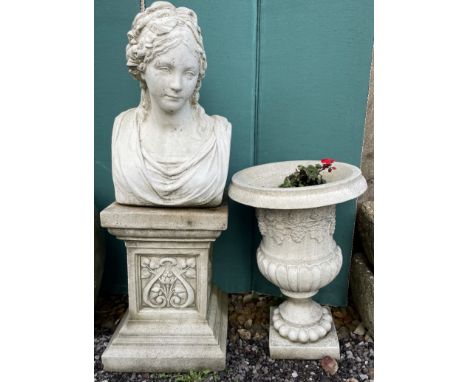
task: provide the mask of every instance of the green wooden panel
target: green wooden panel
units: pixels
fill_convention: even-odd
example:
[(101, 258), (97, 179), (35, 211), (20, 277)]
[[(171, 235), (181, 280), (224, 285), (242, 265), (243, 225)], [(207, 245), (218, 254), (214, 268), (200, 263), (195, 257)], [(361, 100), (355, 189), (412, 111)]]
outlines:
[[(121, 111), (135, 106), (139, 99), (139, 88), (137, 82), (132, 79), (128, 73), (125, 63), (125, 48), (127, 41), (126, 35), (134, 16), (139, 10), (138, 1), (120, 1), (100, 0), (95, 2), (95, 46), (94, 50), (95, 62), (94, 72), (95, 76), (94, 96), (95, 134), (94, 154), (95, 162), (94, 171), (95, 193), (95, 204), (98, 210), (101, 210), (115, 200), (111, 171), (111, 139), (113, 120)], [(107, 256), (102, 284), (102, 289), (114, 292), (125, 292), (127, 288), (127, 276), (125, 250), (123, 243), (106, 233), (105, 235)]]
[[(207, 74), (202, 86), (200, 102), (210, 114), (225, 115), (233, 124), (229, 178), (238, 170), (257, 164), (285, 160), (331, 157), (359, 166), (362, 141), (372, 40), (373, 4), (371, 0), (346, 1), (342, 0), (296, 0), (288, 2), (277, 0), (193, 0), (173, 2), (178, 6), (187, 6), (196, 10), (203, 33), (208, 62)], [(126, 34), (139, 7), (139, 0), (95, 1), (95, 205), (102, 210), (115, 199), (111, 174), (111, 136), (113, 120), (121, 111), (137, 105), (139, 100), (139, 85), (130, 76), (125, 65)], [(230, 201), (229, 226), (215, 244), (213, 271), (214, 282), (227, 292), (240, 292), (253, 289), (278, 295), (279, 290), (259, 275), (254, 254), (260, 239), (252, 209)], [(343, 271), (331, 285), (322, 289), (317, 298), (320, 302), (336, 305), (345, 305), (355, 212), (355, 201), (338, 205), (336, 239), (344, 252)], [(127, 289), (125, 248), (122, 242), (106, 234), (107, 260), (102, 289), (109, 292), (123, 292)]]
[[(191, 7), (197, 14), (203, 34), (208, 63), (206, 77), (202, 85), (200, 103), (209, 114), (218, 114), (227, 117), (233, 125), (229, 177), (236, 171), (253, 165), (254, 148), (255, 93), (256, 59), (256, 2), (252, 0), (194, 0), (190, 1), (173, 1), (174, 5)], [(100, 0), (95, 2), (95, 204), (100, 211), (114, 200), (114, 194), (111, 172), (111, 136), (113, 120), (121, 111), (137, 105), (139, 100), (139, 85), (130, 76), (125, 65), (126, 34), (134, 17), (139, 10), (139, 0)], [(251, 255), (254, 219), (251, 209), (230, 202), (228, 229), (216, 243), (214, 253), (213, 274), (214, 282), (224, 290), (232, 292), (249, 291), (251, 284)], [(107, 256), (103, 285), (104, 290), (112, 292), (123, 292), (127, 289), (125, 251), (123, 243), (106, 234)]]
[[(269, 162), (329, 157), (359, 166), (362, 147), (373, 34), (373, 2), (369, 0), (350, 1), (344, 0), (298, 0), (286, 2), (281, 0), (260, 0), (258, 105), (256, 131), (256, 163), (260, 164)], [(345, 305), (347, 301), (348, 276), (352, 244), (356, 203), (352, 201), (337, 206), (337, 224), (335, 237), (343, 252), (344, 260), (341, 272), (330, 285), (322, 289), (316, 297), (319, 302), (335, 305)], [(277, 289), (255, 270), (253, 278), (253, 289), (278, 294)]]

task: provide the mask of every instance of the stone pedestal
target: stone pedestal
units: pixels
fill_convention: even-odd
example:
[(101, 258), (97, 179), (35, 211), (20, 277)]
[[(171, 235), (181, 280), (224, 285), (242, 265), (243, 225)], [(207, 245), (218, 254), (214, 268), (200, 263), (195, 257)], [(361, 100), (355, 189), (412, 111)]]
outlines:
[(182, 371), (198, 369), (222, 370), (225, 366), (226, 358), (227, 320), (227, 296), (216, 288), (211, 286), (211, 270), (212, 244), (227, 227), (227, 203), (215, 208), (162, 208), (125, 206), (114, 203), (101, 212), (101, 225), (118, 238), (125, 241), (127, 252), (129, 308), (124, 318), (118, 327), (101, 359), (106, 371), (144, 372), (167, 371)]

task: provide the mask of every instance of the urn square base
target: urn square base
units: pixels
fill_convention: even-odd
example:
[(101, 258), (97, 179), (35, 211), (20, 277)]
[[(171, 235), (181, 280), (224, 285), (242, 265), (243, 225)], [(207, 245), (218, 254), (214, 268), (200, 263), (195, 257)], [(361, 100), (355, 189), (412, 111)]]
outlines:
[(269, 345), (270, 357), (273, 359), (321, 359), (326, 356), (329, 356), (339, 361), (340, 357), (339, 342), (334, 323), (332, 325), (330, 332), (323, 338), (315, 342), (305, 344), (297, 342), (292, 342), (280, 336), (280, 335), (272, 325), (273, 319), (272, 321), (273, 312), (276, 307), (270, 307), (270, 314)]
[(103, 366), (106, 371), (124, 372), (175, 372), (204, 369), (221, 370), (225, 368), (226, 356), (227, 308), (228, 303), (226, 294), (213, 287), (209, 303), (207, 319), (185, 321), (182, 314), (179, 321), (131, 320), (128, 311), (119, 325), (102, 357)]

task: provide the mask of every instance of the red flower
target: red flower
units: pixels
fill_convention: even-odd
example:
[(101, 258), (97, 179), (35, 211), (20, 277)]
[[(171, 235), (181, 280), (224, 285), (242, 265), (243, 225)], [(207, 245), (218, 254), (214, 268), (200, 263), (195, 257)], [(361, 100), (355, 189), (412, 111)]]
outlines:
[(329, 165), (328, 166), (335, 162), (335, 160), (330, 158), (323, 158), (325, 159), (321, 159), (321, 163), (325, 165)]

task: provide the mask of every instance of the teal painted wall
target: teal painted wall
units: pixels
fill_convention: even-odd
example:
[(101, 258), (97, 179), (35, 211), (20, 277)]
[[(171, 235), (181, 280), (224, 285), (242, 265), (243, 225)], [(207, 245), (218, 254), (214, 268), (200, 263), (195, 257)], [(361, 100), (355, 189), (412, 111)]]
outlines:
[[(229, 179), (237, 170), (257, 164), (285, 160), (319, 158), (327, 156), (356, 165), (360, 164), (373, 34), (373, 2), (369, 0), (350, 1), (302, 0), (287, 1), (277, 0), (193, 0), (172, 2), (178, 6), (188, 6), (196, 11), (203, 34), (208, 63), (207, 74), (202, 86), (200, 102), (208, 113), (226, 116), (233, 125)], [(128, 75), (125, 63), (126, 34), (139, 7), (139, 0), (95, 1), (95, 204), (100, 211), (114, 200), (111, 170), (111, 137), (113, 118), (122, 111), (138, 104), (139, 85)], [(244, 292), (252, 289), (262, 292), (278, 294), (278, 290), (260, 275), (256, 266), (255, 253), (259, 235), (252, 209), (230, 201), (228, 229), (215, 244), (213, 277), (216, 284), (227, 292)], [(337, 227), (335, 237), (343, 251), (344, 263), (338, 278), (316, 296), (319, 302), (345, 306), (355, 213), (355, 202), (349, 202), (337, 207)], [(107, 258), (102, 289), (108, 292), (126, 292), (126, 261), (123, 243), (106, 234)]]

